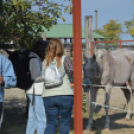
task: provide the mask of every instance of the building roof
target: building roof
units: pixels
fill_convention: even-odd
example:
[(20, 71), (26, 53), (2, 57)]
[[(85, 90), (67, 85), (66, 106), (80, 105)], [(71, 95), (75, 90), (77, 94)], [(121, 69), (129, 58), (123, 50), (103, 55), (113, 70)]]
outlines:
[[(56, 24), (55, 26), (54, 24), (50, 30), (49, 32), (44, 26), (43, 29), (46, 34), (46, 37), (49, 38), (73, 38), (73, 25), (71, 24)], [(94, 38), (96, 39), (105, 38), (105, 37), (101, 35), (94, 32), (93, 35)], [(82, 37), (84, 40), (85, 36), (85, 29), (86, 28), (82, 27)]]

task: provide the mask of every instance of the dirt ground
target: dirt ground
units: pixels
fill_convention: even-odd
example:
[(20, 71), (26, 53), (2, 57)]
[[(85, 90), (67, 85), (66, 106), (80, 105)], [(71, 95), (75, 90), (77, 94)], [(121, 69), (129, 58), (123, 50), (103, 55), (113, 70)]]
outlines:
[[(24, 91), (19, 89), (6, 89), (5, 92), (5, 107), (4, 120), (0, 134), (25, 134), (27, 118), (25, 115), (26, 98), (25, 95)], [(131, 121), (126, 121), (125, 118), (126, 113), (122, 111), (112, 109), (111, 108), (109, 112), (110, 118), (110, 131), (107, 132), (104, 128), (105, 116), (105, 110), (99, 106), (96, 106), (94, 118), (92, 129), (93, 130), (89, 131), (85, 130), (88, 120), (88, 114), (86, 113), (84, 113), (83, 118), (83, 134), (134, 134), (134, 116), (133, 116)], [(119, 89), (113, 89), (112, 91), (112, 95), (110, 101), (110, 106), (116, 107), (122, 109), (126, 109), (126, 101), (124, 96), (121, 90)], [(100, 89), (97, 96), (97, 102), (103, 104), (104, 102), (104, 91), (101, 89)], [(74, 133), (73, 116), (72, 117), (70, 134), (72, 134)]]
[[(131, 121), (127, 121), (125, 120), (126, 112), (115, 109), (111, 109), (109, 110), (110, 120), (110, 131), (106, 131), (104, 128), (105, 118), (105, 109), (100, 106), (96, 106), (95, 113), (99, 114), (99, 116), (94, 116), (93, 126), (92, 127), (92, 131), (84, 131), (84, 134), (106, 134), (104, 133), (113, 134), (134, 134), (134, 116), (133, 116)], [(110, 100), (110, 106), (113, 107), (125, 110), (127, 109), (126, 100), (123, 93), (120, 89), (114, 88), (112, 91), (111, 97)], [(105, 94), (104, 90), (102, 89), (100, 89), (97, 95), (97, 103), (99, 103), (104, 104)], [(84, 125), (86, 124), (85, 122)]]

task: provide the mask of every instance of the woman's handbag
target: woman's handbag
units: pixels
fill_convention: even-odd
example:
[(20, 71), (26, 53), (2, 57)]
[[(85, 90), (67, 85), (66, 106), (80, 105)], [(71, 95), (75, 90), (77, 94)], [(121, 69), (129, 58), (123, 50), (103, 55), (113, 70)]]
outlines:
[(44, 73), (44, 82), (45, 88), (51, 88), (59, 86), (63, 83), (63, 79), (61, 73), (58, 71), (57, 66), (55, 61), (53, 61), (55, 60), (51, 61), (47, 67), (45, 68)]

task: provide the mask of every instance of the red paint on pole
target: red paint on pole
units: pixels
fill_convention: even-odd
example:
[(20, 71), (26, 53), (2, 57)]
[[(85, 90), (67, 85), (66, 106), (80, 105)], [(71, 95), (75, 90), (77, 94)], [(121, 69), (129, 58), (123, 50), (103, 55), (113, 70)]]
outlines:
[(121, 48), (121, 40), (120, 42), (120, 50)]
[(83, 125), (82, 108), (82, 34), (81, 27), (82, 29), (81, 20), (81, 0), (73, 0), (73, 32), (74, 44), (73, 42), (74, 46), (74, 133), (77, 134), (82, 134), (83, 132)]

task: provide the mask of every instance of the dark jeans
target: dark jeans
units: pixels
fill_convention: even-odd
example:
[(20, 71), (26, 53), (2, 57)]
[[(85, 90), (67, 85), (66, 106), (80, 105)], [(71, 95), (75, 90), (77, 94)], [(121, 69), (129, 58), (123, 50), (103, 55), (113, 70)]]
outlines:
[(59, 133), (62, 134), (69, 134), (70, 126), (71, 117), (72, 109), (74, 101), (74, 100), (73, 96), (69, 96), (65, 95), (66, 96), (58, 96), (48, 97), (44, 98), (44, 103), (46, 111), (47, 117), (47, 125), (45, 131), (45, 133), (43, 134), (55, 134), (56, 127), (58, 126), (58, 119), (60, 122), (60, 126)]
[(0, 102), (0, 130), (1, 128), (1, 127), (3, 119), (4, 109), (3, 110), (4, 106), (3, 108), (3, 102)]

